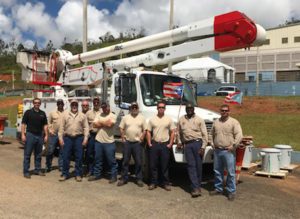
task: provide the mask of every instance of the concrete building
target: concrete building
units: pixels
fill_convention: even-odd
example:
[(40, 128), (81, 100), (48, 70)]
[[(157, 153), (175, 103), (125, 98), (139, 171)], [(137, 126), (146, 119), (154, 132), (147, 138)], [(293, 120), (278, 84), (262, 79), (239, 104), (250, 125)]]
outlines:
[(259, 71), (259, 81), (300, 81), (300, 68), (299, 70), (300, 62), (300, 23), (297, 23), (281, 27), (272, 28), (267, 30), (267, 39), (264, 45), (258, 48), (254, 48), (222, 53), (220, 56), (220, 61), (236, 69), (235, 80), (237, 82), (256, 81), (257, 73)]

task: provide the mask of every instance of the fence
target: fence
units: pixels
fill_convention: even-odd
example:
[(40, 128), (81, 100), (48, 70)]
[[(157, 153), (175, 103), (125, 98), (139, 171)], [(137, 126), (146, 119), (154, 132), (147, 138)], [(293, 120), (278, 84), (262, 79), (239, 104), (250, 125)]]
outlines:
[[(296, 81), (292, 82), (260, 82), (259, 85), (258, 90), (259, 92), (259, 96), (296, 96), (300, 95), (300, 83), (299, 81)], [(243, 92), (245, 96), (255, 96), (256, 94), (256, 83), (252, 83), (246, 82), (248, 83), (225, 84), (215, 83), (198, 83), (197, 86), (197, 95), (200, 96), (207, 96), (214, 95), (215, 90), (216, 90), (221, 86), (228, 86), (232, 85), (236, 86)]]

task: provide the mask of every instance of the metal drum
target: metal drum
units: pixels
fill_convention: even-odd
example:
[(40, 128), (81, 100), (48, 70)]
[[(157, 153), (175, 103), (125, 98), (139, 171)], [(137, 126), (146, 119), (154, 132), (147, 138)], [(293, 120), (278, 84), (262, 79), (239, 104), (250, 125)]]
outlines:
[(271, 148), (263, 148), (260, 153), (260, 154), (262, 158), (262, 171), (270, 173), (279, 172), (280, 170), (280, 166), (281, 152), (279, 149)]
[(289, 145), (283, 145), (277, 144), (279, 145), (275, 145), (274, 148), (279, 149), (281, 151), (280, 168), (288, 167), (291, 163), (291, 155), (293, 150), (291, 146)]
[(243, 159), (242, 167), (249, 168), (252, 161), (252, 150), (254, 147), (252, 144), (251, 145), (247, 145), (245, 149), (245, 151)]

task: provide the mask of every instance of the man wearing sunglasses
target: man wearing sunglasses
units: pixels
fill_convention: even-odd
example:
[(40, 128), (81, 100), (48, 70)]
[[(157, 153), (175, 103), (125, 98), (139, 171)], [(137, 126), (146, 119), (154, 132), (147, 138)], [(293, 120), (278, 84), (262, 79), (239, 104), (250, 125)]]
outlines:
[(47, 119), (46, 115), (44, 111), (40, 110), (41, 100), (38, 98), (34, 98), (33, 103), (33, 108), (26, 111), (22, 119), (21, 134), (22, 142), (25, 142), (24, 150), (23, 173), (25, 178), (31, 178), (29, 171), (30, 165), (30, 158), (33, 151), (34, 151), (34, 163), (35, 167), (34, 174), (42, 176), (46, 175), (41, 171), (42, 148), (44, 142), (47, 142), (48, 138), (48, 130)]
[(89, 110), (89, 102), (87, 100), (83, 100), (81, 106), (83, 115), (84, 114), (86, 114)]
[(87, 144), (89, 133), (89, 128), (87, 119), (86, 115), (78, 111), (78, 101), (74, 99), (70, 102), (71, 110), (64, 113), (61, 119), (61, 124), (59, 128), (59, 134), (58, 132), (59, 140), (60, 144), (63, 150), (63, 168), (62, 175), (59, 181), (64, 181), (68, 179), (70, 175), (69, 172), (69, 167), (72, 151), (76, 152), (75, 153), (75, 179), (78, 183), (82, 181), (82, 161), (83, 147)]
[(214, 184), (215, 190), (209, 193), (212, 195), (223, 195), (223, 190), (224, 170), (227, 169), (227, 174), (226, 187), (227, 197), (229, 201), (234, 201), (236, 192), (235, 167), (236, 167), (235, 160), (235, 150), (242, 138), (242, 130), (239, 122), (235, 119), (229, 116), (230, 112), (230, 109), (228, 105), (222, 105), (220, 108), (221, 117), (214, 121), (211, 132), (213, 140), (214, 152), (214, 170), (215, 180)]
[[(170, 150), (173, 144), (175, 131), (175, 127), (174, 123), (170, 117), (165, 115), (165, 110), (166, 106), (165, 102), (157, 102), (157, 115), (151, 118), (148, 123), (147, 130), (147, 139), (148, 145), (150, 149), (150, 172), (151, 176), (150, 180), (150, 184), (148, 188), (150, 191), (156, 188), (158, 184), (158, 173), (161, 172), (161, 179), (162, 187), (167, 191), (171, 191), (169, 179), (169, 166)], [(160, 166), (160, 172), (158, 169)]]
[(130, 114), (123, 117), (121, 121), (119, 126), (123, 144), (124, 142), (123, 151), (122, 176), (121, 180), (116, 184), (119, 186), (125, 185), (128, 181), (128, 176), (129, 162), (132, 154), (135, 164), (135, 168), (136, 182), (139, 187), (143, 187), (142, 174), (142, 144), (144, 140), (145, 135), (146, 123), (145, 119), (139, 112), (139, 108), (137, 102), (132, 102), (130, 108)]
[[(56, 147), (59, 142), (58, 139), (58, 131), (60, 123), (61, 117), (64, 111), (64, 103), (62, 99), (58, 99), (57, 102), (57, 109), (49, 113), (48, 120), (49, 140), (48, 144), (48, 148), (46, 158), (46, 171), (49, 172), (52, 170), (52, 161), (54, 152)], [(63, 161), (62, 155), (62, 151), (60, 148), (59, 152), (58, 165), (60, 171), (62, 171)]]
[(202, 168), (202, 160), (208, 140), (207, 129), (204, 120), (198, 116), (194, 112), (194, 106), (190, 103), (186, 103), (186, 115), (182, 116), (179, 120), (178, 129), (178, 134), (177, 138), (178, 142), (177, 147), (180, 148), (184, 147), (184, 152), (187, 163), (188, 174), (191, 182), (192, 187), (192, 191), (191, 193), (192, 197), (197, 197), (201, 195)]
[(94, 165), (93, 166), (94, 161), (95, 147), (95, 139), (98, 129), (93, 127), (93, 122), (97, 116), (98, 115), (100, 114), (100, 101), (99, 97), (94, 97), (93, 102), (93, 109), (89, 110), (86, 114), (88, 120), (89, 126), (89, 133), (90, 133), (85, 156), (85, 160), (84, 162), (86, 166), (87, 170), (87, 177), (93, 175), (93, 171)]

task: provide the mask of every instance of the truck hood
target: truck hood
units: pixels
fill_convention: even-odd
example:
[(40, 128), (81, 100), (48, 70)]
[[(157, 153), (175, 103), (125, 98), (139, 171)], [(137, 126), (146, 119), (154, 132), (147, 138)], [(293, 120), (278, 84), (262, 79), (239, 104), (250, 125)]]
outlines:
[[(207, 122), (211, 122), (220, 117), (221, 116), (217, 113), (216, 112), (205, 109), (199, 107), (195, 107), (195, 114), (203, 119)], [(179, 118), (183, 115), (187, 114), (186, 113), (185, 110), (185, 106), (181, 106), (181, 108), (177, 105), (171, 106), (173, 105), (167, 105), (166, 108), (165, 115), (166, 115), (170, 116), (173, 120), (173, 121), (177, 123), (178, 117), (178, 112), (179, 114)], [(144, 115), (147, 120), (153, 116), (157, 114), (157, 107), (155, 106), (151, 107), (146, 107), (140, 112)], [(179, 112), (180, 109), (180, 114)]]

